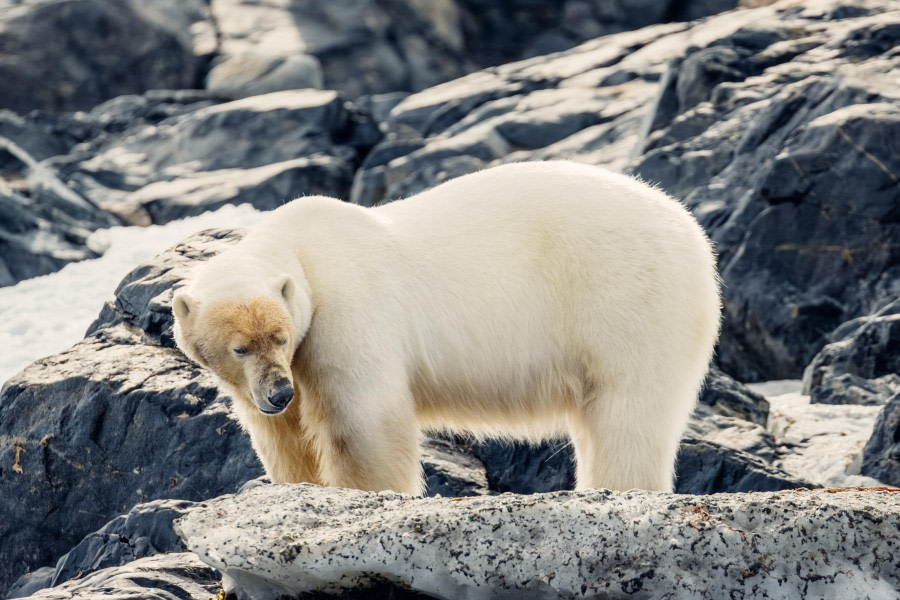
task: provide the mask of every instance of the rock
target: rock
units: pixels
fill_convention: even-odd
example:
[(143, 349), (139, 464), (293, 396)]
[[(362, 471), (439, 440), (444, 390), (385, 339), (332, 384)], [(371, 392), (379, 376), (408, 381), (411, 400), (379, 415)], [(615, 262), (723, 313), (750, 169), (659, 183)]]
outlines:
[(556, 158), (567, 158), (633, 172), (686, 202), (717, 244), (724, 283), (725, 319), (717, 361), (725, 371), (743, 381), (796, 378), (826, 341), (826, 335), (844, 321), (866, 314), (899, 294), (900, 270), (892, 253), (900, 237), (895, 211), (900, 198), (894, 174), (900, 172), (897, 155), (889, 150), (898, 135), (900, 108), (893, 90), (897, 67), (890, 58), (900, 14), (891, 2), (864, 0), (847, 12), (839, 0), (818, 0), (798, 6), (784, 2), (719, 15), (691, 25), (667, 24), (609, 36), (562, 53), (488, 69), (407, 97), (390, 112), (383, 140), (368, 155), (354, 181), (351, 199), (366, 206), (410, 195), (451, 177), (501, 162)]
[(830, 337), (836, 339), (817, 354), (804, 373), (804, 393), (810, 395), (813, 403), (874, 405), (883, 404), (893, 395), (900, 392), (900, 301), (893, 301), (867, 317), (860, 317), (842, 325)]
[(315, 57), (303, 54), (291, 56), (273, 56), (248, 53), (228, 56), (214, 66), (207, 76), (206, 89), (216, 95), (231, 99), (236, 99), (279, 91), (308, 88), (322, 88), (324, 84), (321, 64)]
[(546, 441), (536, 445), (519, 442), (511, 442), (496, 440), (487, 440), (471, 444), (471, 451), (484, 466), (489, 487), (492, 492), (503, 493), (531, 494), (573, 489), (575, 484), (574, 455), (571, 445), (567, 439)]
[[(220, 33), (222, 65), (250, 59), (258, 65), (273, 65), (276, 70), (290, 57), (307, 64), (320, 63), (324, 88), (338, 90), (349, 98), (371, 93), (381, 93), (424, 88), (457, 76), (475, 67), (463, 58), (462, 35), (456, 2), (448, 0), (432, 3), (407, 1), (391, 2), (383, 0), (348, 0), (283, 3), (266, 0), (255, 2), (244, 0), (213, 0), (210, 5)], [(245, 68), (233, 80), (239, 85), (253, 85), (256, 69)], [(208, 84), (216, 84), (218, 66), (211, 72)]]
[(900, 496), (884, 491), (792, 491), (758, 494), (723, 494), (699, 497), (635, 491), (619, 492), (600, 490), (521, 496), (482, 497), (460, 501), (280, 484), (217, 499), (175, 523), (187, 546), (209, 564), (222, 571), (226, 587), (242, 598), (262, 600), (312, 591), (338, 593), (389, 581), (400, 587), (437, 598), (490, 597), (542, 598), (663, 596), (721, 598), (746, 594), (793, 597), (895, 597), (900, 578), (893, 562), (879, 557), (893, 556)]
[(0, 107), (23, 113), (36, 109), (59, 111), (85, 110), (117, 95), (138, 93), (155, 88), (177, 89), (197, 87), (208, 54), (215, 49), (215, 35), (204, 0), (170, 1), (149, 4), (135, 0), (110, 3), (102, 0), (26, 0), (5, 5), (0, 21), (0, 47), (5, 48), (0, 60), (0, 80), (4, 81), (4, 93), (0, 101)]
[(768, 429), (774, 440), (775, 457), (771, 464), (794, 477), (807, 480), (816, 485), (829, 486), (883, 486), (883, 482), (860, 474), (864, 446), (871, 436), (880, 406), (811, 404), (808, 396), (791, 393), (770, 398), (771, 407)]
[(111, 600), (145, 600), (200, 599), (215, 598), (220, 587), (220, 573), (204, 564), (193, 553), (182, 553), (164, 554), (140, 559), (120, 567), (107, 568), (93, 573), (83, 578), (69, 581), (57, 587), (41, 590), (28, 597), (37, 600), (89, 600), (101, 597)]
[(101, 569), (123, 565), (145, 557), (163, 553), (184, 551), (184, 546), (172, 527), (173, 521), (186, 513), (195, 503), (179, 500), (164, 500), (139, 504), (125, 515), (117, 517), (95, 532), (90, 534), (58, 561), (56, 567), (46, 576), (46, 570), (40, 569), (35, 573), (21, 578), (8, 591), (6, 598), (27, 597), (41, 589), (59, 586), (68, 581), (82, 578)]
[(866, 445), (864, 450), (861, 470), (863, 474), (877, 479), (889, 485), (900, 486), (900, 394), (896, 394), (888, 401), (879, 414), (871, 437)]
[(775, 442), (773, 436), (765, 427), (744, 419), (717, 414), (710, 408), (700, 403), (696, 409), (693, 416), (688, 425), (686, 437), (700, 439), (727, 448), (750, 454), (770, 465), (775, 458)]
[(447, 439), (428, 437), (423, 441), (421, 449), (425, 480), (426, 495), (431, 496), (458, 497), (484, 495), (489, 493), (488, 484), (484, 467), (478, 459), (462, 445)]
[(230, 415), (226, 398), (210, 374), (197, 368), (171, 347), (170, 318), (167, 309), (172, 287), (193, 261), (210, 256), (236, 237), (222, 232), (192, 238), (132, 273), (120, 287), (116, 305), (106, 307), (90, 336), (64, 353), (38, 361), (7, 382), (0, 393), (0, 471), (0, 515), (8, 516), (0, 522), (0, 590), (26, 571), (51, 563), (86, 535), (140, 502), (160, 498), (201, 500), (236, 490), (243, 482), (263, 472), (244, 432)]
[(362, 155), (380, 136), (372, 120), (343, 101), (334, 91), (303, 90), (273, 93), (187, 111), (149, 126), (142, 124), (93, 145), (90, 152), (78, 152), (55, 160), (70, 186), (92, 202), (134, 224), (160, 223), (210, 210), (226, 203), (248, 202), (264, 211), (300, 195), (348, 196), (353, 169)]
[(675, 492), (685, 494), (709, 494), (725, 492), (755, 492), (776, 491), (801, 487), (818, 487), (808, 482), (794, 477), (774, 467), (753, 455), (708, 441), (688, 438), (682, 441), (676, 461), (677, 468)]
[(0, 136), (0, 156), (6, 155), (6, 175), (0, 179), (0, 286), (12, 285), (22, 280), (56, 271), (67, 263), (96, 257), (100, 248), (91, 246), (88, 237), (94, 229), (115, 224), (116, 220), (65, 186), (52, 169), (43, 164), (12, 140)]
[(769, 403), (765, 398), (724, 373), (716, 367), (712, 366), (699, 396), (699, 403), (704, 406), (711, 407), (714, 413), (726, 417), (732, 417), (754, 423), (763, 427), (767, 424), (769, 408)]

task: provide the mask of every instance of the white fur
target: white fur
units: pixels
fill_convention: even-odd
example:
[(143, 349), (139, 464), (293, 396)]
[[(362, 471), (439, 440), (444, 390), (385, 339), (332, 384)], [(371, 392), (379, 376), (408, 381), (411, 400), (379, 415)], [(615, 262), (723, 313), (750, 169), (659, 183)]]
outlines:
[[(324, 197), (303, 197), (275, 210), (239, 244), (200, 267), (187, 292), (201, 302), (271, 294), (272, 281), (287, 273), (297, 282), (291, 309), (299, 345), (292, 370), (300, 391), (299, 416), (319, 462), (319, 481), (325, 484), (418, 493), (422, 489), (417, 440), (422, 428), (533, 440), (570, 433), (577, 456), (577, 488), (671, 490), (676, 450), (708, 366), (719, 328), (720, 303), (714, 256), (706, 236), (687, 210), (665, 194), (627, 176), (569, 162), (513, 163), (458, 178), (410, 198), (370, 210)], [(285, 434), (246, 405), (237, 410), (269, 472), (278, 479), (286, 440), (269, 438)]]

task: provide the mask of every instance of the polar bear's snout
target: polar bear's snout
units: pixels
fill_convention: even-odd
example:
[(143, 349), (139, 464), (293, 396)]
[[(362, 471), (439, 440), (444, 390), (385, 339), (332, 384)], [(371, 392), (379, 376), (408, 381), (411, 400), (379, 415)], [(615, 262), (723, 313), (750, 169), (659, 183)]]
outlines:
[(279, 378), (270, 389), (267, 396), (267, 402), (273, 410), (271, 412), (260, 405), (260, 410), (267, 414), (276, 414), (285, 410), (293, 399), (294, 395), (293, 382), (287, 378)]

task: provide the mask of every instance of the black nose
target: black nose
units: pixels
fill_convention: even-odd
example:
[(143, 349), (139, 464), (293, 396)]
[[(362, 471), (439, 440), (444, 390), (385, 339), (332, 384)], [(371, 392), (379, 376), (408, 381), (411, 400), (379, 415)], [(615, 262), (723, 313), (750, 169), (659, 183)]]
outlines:
[(268, 397), (268, 402), (274, 407), (279, 410), (284, 410), (292, 400), (294, 395), (293, 385), (290, 379), (282, 378), (275, 383)]

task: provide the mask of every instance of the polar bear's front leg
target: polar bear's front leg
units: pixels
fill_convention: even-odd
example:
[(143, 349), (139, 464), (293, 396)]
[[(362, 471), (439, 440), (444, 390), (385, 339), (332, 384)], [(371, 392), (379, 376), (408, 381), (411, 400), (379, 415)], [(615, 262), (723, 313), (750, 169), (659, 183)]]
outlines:
[(423, 492), (423, 480), (419, 454), (419, 435), (410, 390), (374, 383), (354, 388), (342, 384), (320, 397), (323, 410), (315, 435), (323, 482), (327, 485), (374, 491), (388, 490), (418, 495)]

